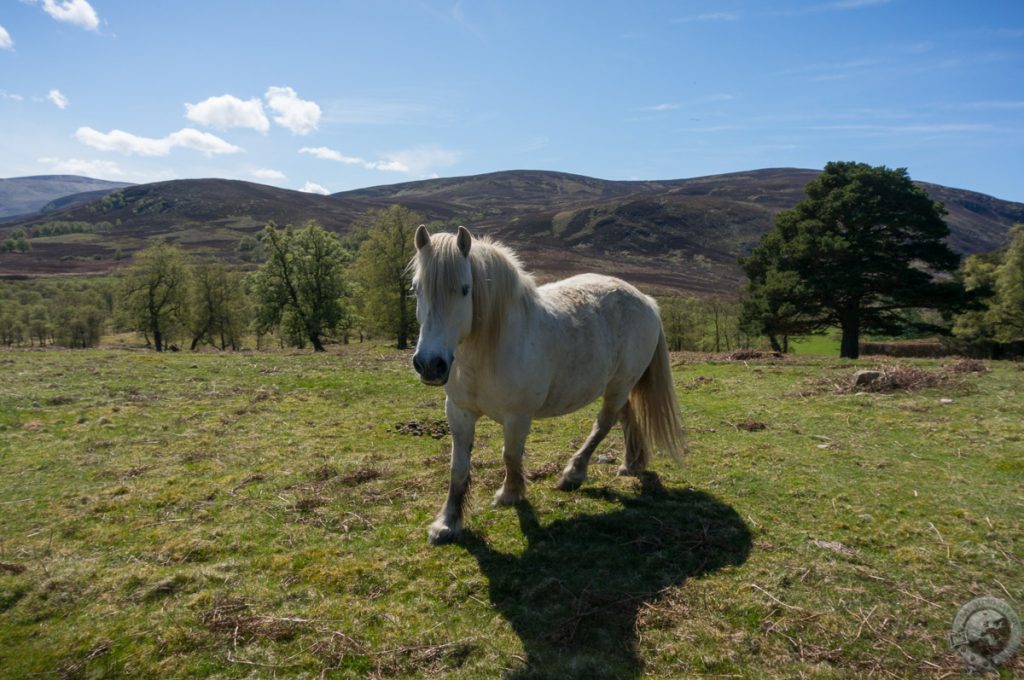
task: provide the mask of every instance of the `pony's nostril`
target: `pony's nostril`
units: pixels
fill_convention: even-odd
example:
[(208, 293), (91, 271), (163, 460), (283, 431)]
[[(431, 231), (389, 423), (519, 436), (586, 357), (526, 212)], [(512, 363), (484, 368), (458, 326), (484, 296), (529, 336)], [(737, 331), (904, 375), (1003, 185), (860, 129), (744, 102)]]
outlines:
[(423, 364), (418, 355), (414, 355), (413, 360), (413, 364), (414, 368), (418, 374), (422, 374), (425, 368)]
[(443, 376), (447, 374), (448, 369), (448, 365), (446, 361), (442, 358), (438, 358), (434, 364), (434, 371), (436, 376)]

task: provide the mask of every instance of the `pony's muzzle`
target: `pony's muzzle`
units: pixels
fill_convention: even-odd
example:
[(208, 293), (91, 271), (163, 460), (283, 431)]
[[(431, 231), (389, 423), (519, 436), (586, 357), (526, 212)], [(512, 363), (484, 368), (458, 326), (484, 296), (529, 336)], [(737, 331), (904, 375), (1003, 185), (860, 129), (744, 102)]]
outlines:
[(437, 356), (425, 359), (417, 353), (413, 358), (413, 365), (415, 369), (420, 376), (423, 383), (434, 386), (441, 386), (447, 383), (451, 365), (451, 360), (447, 360), (443, 357)]

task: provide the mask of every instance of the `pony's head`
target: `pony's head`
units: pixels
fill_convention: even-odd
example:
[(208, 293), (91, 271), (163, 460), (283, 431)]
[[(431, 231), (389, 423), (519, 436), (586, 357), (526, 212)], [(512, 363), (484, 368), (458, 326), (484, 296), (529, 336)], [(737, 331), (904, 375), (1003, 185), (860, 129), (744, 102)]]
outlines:
[(445, 234), (430, 235), (422, 224), (414, 234), (417, 253), (413, 262), (414, 272), (413, 282), (417, 303), (416, 313), (420, 326), (419, 338), (413, 360), (414, 367), (425, 384), (439, 386), (447, 382), (454, 359), (455, 349), (473, 331), (473, 276), (470, 254), (473, 239), (469, 231), (460, 225), (457, 235)]

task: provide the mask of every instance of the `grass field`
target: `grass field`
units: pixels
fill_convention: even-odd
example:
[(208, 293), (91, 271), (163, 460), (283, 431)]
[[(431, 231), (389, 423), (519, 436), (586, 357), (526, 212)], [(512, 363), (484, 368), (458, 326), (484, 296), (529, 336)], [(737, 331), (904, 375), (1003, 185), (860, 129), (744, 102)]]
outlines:
[[(551, 489), (558, 471), (589, 431), (594, 410), (537, 424), (527, 446), (531, 499), (517, 508), (493, 510), (487, 505), (501, 478), (499, 429), (489, 422), (478, 428), (468, 529), (456, 545), (429, 548), (425, 532), (446, 491), (448, 439), (443, 436), (442, 391), (419, 385), (403, 352), (357, 346), (319, 356), (306, 353), (166, 354), (118, 350), (0, 352), (0, 677), (338, 677), (593, 678), (713, 676), (751, 678), (958, 677), (965, 667), (946, 641), (958, 607), (982, 593), (1002, 597), (1024, 614), (1024, 373), (1019, 364), (996, 363), (937, 388), (881, 394), (838, 391), (862, 363), (819, 358), (734, 362), (679, 356), (675, 376), (688, 430), (689, 451), (680, 465), (661, 459), (643, 480), (614, 477), (615, 464), (596, 463), (583, 490), (568, 494)], [(599, 454), (622, 458), (621, 437), (616, 430)], [(912, 365), (937, 374), (942, 362), (917, 360)], [(1020, 655), (1001, 674), (1024, 673)]]
[(813, 335), (794, 338), (791, 338), (789, 342), (789, 349), (792, 354), (803, 356), (817, 356), (838, 357), (840, 353), (840, 339), (836, 333), (824, 335)]

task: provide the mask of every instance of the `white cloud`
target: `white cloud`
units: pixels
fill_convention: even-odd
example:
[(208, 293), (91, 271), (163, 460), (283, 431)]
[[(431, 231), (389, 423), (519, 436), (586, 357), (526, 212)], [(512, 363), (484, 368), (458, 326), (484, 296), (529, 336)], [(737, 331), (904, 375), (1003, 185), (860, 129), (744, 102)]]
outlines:
[(186, 118), (206, 126), (223, 130), (236, 127), (250, 128), (263, 133), (267, 132), (269, 128), (269, 121), (265, 115), (262, 103), (257, 97), (244, 101), (229, 94), (220, 96), (214, 96), (196, 104), (186, 103)]
[(272, 86), (267, 91), (265, 95), (268, 107), (278, 115), (274, 116), (274, 121), (298, 135), (306, 135), (317, 129), (322, 113), (319, 105), (312, 101), (300, 99), (293, 88)]
[(345, 163), (358, 163), (363, 161), (361, 159), (346, 157), (342, 155), (339, 151), (325, 147), (304, 147), (299, 150), (299, 153), (305, 153), (324, 160), (330, 160)]
[(124, 131), (115, 129), (108, 133), (104, 133), (89, 127), (80, 127), (76, 132), (76, 138), (82, 143), (104, 151), (116, 151), (126, 155), (157, 156), (165, 156), (175, 147), (189, 148), (199, 151), (207, 156), (239, 152), (243, 150), (214, 135), (189, 128), (185, 128), (161, 138), (150, 138), (138, 136)]
[(313, 182), (307, 181), (299, 191), (324, 195), (329, 195), (331, 192), (323, 186)]
[(3, 90), (0, 90), (0, 99), (4, 100), (17, 101), (19, 102), (24, 101), (24, 96), (14, 93), (9, 93)]
[(14, 51), (14, 42), (7, 30), (0, 24), (0, 49), (4, 49)]
[(358, 165), (367, 169), (389, 172), (395, 172), (421, 176), (431, 175), (436, 168), (450, 166), (458, 161), (459, 153), (435, 146), (426, 145), (409, 149), (387, 153), (382, 160), (370, 161), (359, 157), (347, 156), (336, 150), (326, 147), (304, 147), (298, 151), (318, 158), (350, 165)]
[(250, 174), (254, 177), (261, 179), (272, 180), (286, 180), (286, 175), (282, 172), (276, 169), (264, 168), (260, 168), (258, 169), (252, 170)]
[(68, 98), (56, 89), (51, 89), (47, 95), (47, 99), (60, 109), (65, 109), (69, 104)]
[(409, 172), (406, 166), (389, 159), (384, 161), (371, 161), (358, 157), (347, 156), (336, 150), (326, 147), (302, 147), (299, 152), (311, 155), (318, 158), (350, 165), (358, 165), (367, 169), (397, 172)]
[(99, 19), (93, 7), (85, 0), (42, 0), (42, 9), (55, 20), (73, 24), (89, 30), (97, 31), (99, 24)]
[(114, 161), (96, 160), (45, 158), (39, 158), (37, 162), (49, 166), (50, 171), (55, 174), (63, 174), (82, 175), (97, 178), (122, 177), (124, 173)]

